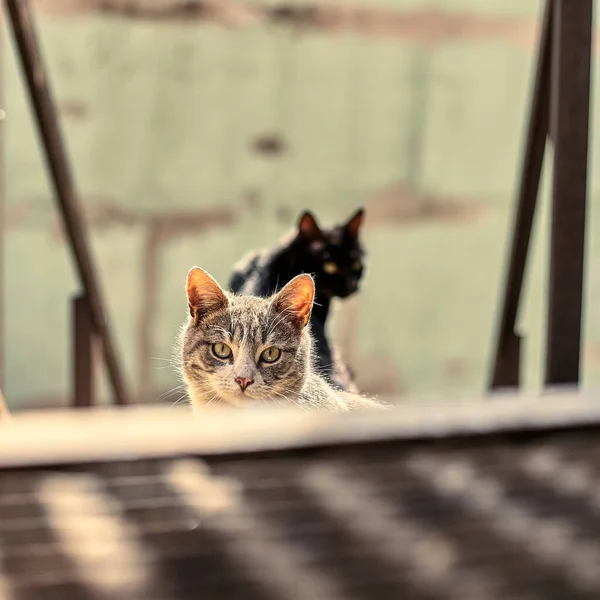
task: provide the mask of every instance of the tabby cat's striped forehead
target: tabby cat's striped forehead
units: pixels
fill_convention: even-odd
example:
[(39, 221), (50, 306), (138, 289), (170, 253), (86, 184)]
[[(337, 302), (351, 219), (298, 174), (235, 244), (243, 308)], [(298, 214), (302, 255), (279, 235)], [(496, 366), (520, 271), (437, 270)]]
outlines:
[(204, 335), (220, 340), (229, 341), (238, 344), (248, 344), (257, 346), (270, 343), (282, 343), (296, 340), (300, 337), (301, 331), (274, 309), (272, 303), (262, 298), (251, 296), (235, 296), (227, 294), (229, 302), (226, 307), (209, 315), (199, 323), (198, 328), (203, 331)]

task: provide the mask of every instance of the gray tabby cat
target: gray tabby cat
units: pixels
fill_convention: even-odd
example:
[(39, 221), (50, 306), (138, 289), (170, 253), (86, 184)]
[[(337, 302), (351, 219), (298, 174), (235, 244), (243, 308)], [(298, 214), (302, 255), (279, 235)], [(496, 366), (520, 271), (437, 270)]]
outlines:
[(378, 402), (360, 395), (334, 390), (314, 369), (313, 343), (309, 325), (315, 292), (314, 282), (310, 275), (303, 274), (295, 277), (276, 294), (268, 298), (228, 293), (204, 270), (194, 266), (188, 273), (186, 287), (190, 316), (182, 331), (181, 342), (181, 368), (193, 409), (213, 403), (241, 406), (270, 402), (281, 405), (288, 404), (303, 408), (333, 411), (345, 411), (362, 408), (384, 408)]

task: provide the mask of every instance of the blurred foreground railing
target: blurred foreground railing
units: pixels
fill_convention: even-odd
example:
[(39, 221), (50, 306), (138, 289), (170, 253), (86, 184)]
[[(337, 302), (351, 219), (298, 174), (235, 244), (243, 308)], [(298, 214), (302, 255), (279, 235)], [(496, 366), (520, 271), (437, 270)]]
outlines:
[(126, 408), (15, 416), (0, 434), (0, 568), (3, 597), (12, 600), (24, 598), (178, 600), (192, 598), (262, 600), (341, 600), (414, 598), (419, 600), (596, 599), (600, 596), (600, 512), (598, 496), (600, 477), (600, 404), (589, 397), (551, 396), (505, 401), (404, 407), (388, 412), (338, 414), (259, 408), (249, 411), (208, 411), (196, 420), (187, 410)]

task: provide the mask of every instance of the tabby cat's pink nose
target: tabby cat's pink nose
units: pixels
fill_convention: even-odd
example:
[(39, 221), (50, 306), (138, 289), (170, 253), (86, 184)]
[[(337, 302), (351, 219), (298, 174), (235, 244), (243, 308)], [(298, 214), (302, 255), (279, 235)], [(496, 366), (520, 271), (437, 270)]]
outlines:
[(244, 392), (246, 388), (250, 385), (254, 383), (253, 379), (241, 377), (236, 377), (235, 380), (238, 384), (243, 392)]

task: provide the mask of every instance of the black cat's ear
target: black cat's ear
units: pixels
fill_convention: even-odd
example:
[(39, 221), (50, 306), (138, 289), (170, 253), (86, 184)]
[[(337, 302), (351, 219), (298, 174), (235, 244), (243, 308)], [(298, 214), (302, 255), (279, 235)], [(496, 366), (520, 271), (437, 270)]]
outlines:
[(309, 211), (305, 211), (301, 216), (298, 222), (298, 235), (313, 239), (322, 237), (322, 232), (314, 216)]
[(345, 226), (346, 231), (353, 237), (358, 237), (359, 231), (362, 224), (363, 219), (364, 215), (364, 209), (361, 208), (352, 216)]
[(190, 314), (196, 323), (202, 317), (212, 312), (225, 308), (229, 302), (223, 290), (212, 276), (202, 269), (194, 266), (188, 273), (186, 283), (186, 290)]
[(276, 310), (291, 319), (302, 327), (305, 327), (309, 321), (313, 304), (315, 292), (315, 288), (313, 278), (307, 274), (300, 274), (292, 279), (274, 298), (273, 305)]

